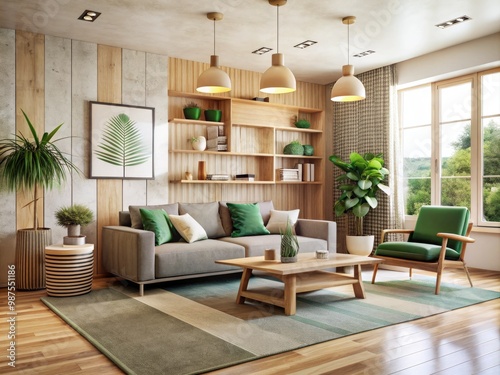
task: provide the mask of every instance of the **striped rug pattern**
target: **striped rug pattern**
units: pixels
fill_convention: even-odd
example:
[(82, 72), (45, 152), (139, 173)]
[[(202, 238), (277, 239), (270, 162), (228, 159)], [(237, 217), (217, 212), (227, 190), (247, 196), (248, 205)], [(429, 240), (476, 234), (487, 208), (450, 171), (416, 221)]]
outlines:
[[(434, 279), (421, 278), (417, 280), (379, 282), (374, 285), (365, 282), (366, 299), (355, 299), (350, 288), (332, 288), (299, 295), (297, 302), (297, 315), (285, 317), (283, 309), (250, 301), (243, 306), (236, 306), (235, 301), (239, 280), (235, 275), (165, 284), (163, 289), (147, 290), (146, 295), (138, 298), (136, 288), (119, 287), (94, 291), (86, 295), (66, 298), (42, 297), (43, 302), (106, 355), (128, 374), (187, 374), (200, 373), (364, 331), (413, 320), (500, 297), (500, 293), (480, 289), (444, 284), (440, 295), (434, 295)], [(278, 281), (255, 277), (250, 280), (250, 288), (281, 287)]]

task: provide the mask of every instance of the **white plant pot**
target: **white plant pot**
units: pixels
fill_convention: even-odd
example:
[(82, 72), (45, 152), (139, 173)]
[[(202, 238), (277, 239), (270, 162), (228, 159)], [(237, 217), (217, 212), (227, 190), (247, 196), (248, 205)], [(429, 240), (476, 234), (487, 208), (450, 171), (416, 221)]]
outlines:
[(347, 249), (349, 253), (354, 255), (369, 256), (373, 250), (374, 241), (374, 237), (372, 234), (367, 236), (346, 236), (346, 243)]
[(203, 151), (206, 149), (206, 138), (203, 136), (199, 136), (195, 138), (198, 140), (192, 141), (192, 147), (194, 150)]

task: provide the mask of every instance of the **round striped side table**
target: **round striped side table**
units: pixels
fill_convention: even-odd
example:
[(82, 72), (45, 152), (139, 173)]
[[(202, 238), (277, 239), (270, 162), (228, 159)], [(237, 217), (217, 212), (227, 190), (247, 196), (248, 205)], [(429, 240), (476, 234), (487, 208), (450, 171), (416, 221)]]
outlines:
[(52, 296), (63, 297), (80, 295), (90, 292), (92, 288), (93, 271), (94, 261), (94, 244), (76, 245), (66, 245), (58, 244), (45, 247), (45, 274), (47, 295)]

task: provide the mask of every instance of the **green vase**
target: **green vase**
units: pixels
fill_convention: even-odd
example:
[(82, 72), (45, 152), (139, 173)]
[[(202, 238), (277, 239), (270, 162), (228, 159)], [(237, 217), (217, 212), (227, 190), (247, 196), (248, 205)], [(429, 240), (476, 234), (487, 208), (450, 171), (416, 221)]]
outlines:
[(205, 119), (206, 121), (217, 122), (221, 122), (222, 112), (221, 110), (209, 109), (204, 111)]
[(187, 119), (197, 120), (200, 118), (201, 114), (201, 109), (198, 107), (189, 107), (183, 109), (184, 117)]
[(312, 156), (314, 153), (314, 147), (311, 145), (303, 145), (304, 151), (304, 155), (307, 156)]

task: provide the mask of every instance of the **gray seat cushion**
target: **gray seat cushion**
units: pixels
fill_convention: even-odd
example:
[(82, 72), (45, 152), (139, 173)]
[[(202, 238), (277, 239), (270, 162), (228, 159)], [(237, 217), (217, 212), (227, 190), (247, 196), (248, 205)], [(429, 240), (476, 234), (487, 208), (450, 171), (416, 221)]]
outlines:
[(245, 256), (245, 248), (237, 244), (208, 239), (191, 243), (182, 242), (168, 243), (155, 247), (155, 278), (161, 278), (194, 274), (224, 271), (239, 268), (222, 265), (215, 263), (216, 260), (220, 260), (237, 258), (241, 258)]
[[(263, 256), (265, 249), (273, 249), (277, 250), (277, 254), (279, 254), (281, 240), (280, 235), (270, 234), (272, 235), (263, 235), (239, 237), (234, 238), (232, 237), (223, 237), (218, 240), (223, 241), (244, 246), (246, 257)], [(327, 249), (327, 242), (321, 239), (297, 236), (299, 242), (300, 250), (299, 252), (313, 252), (319, 249)]]

